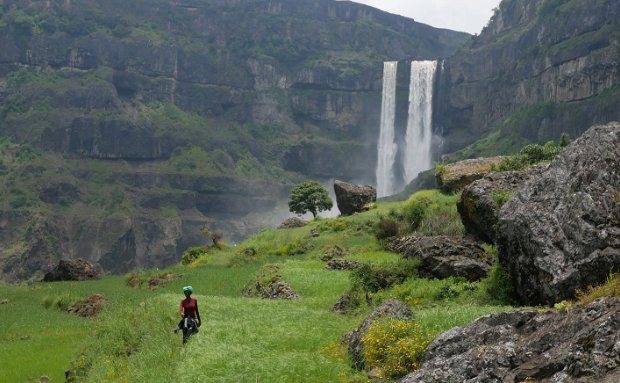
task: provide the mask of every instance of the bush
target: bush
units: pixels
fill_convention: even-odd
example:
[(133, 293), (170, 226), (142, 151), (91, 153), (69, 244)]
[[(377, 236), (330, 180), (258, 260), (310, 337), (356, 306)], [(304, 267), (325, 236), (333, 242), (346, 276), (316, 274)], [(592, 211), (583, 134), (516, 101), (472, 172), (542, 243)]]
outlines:
[(374, 265), (364, 264), (350, 273), (352, 290), (360, 290), (369, 293), (374, 293), (380, 290), (388, 288), (396, 284), (402, 283), (409, 278), (417, 275), (417, 270), (420, 262), (416, 260), (400, 260), (397, 262), (379, 265)]
[(397, 379), (417, 369), (421, 363), (424, 352), (430, 341), (430, 337), (423, 328), (411, 320), (401, 320), (392, 319), (384, 321), (379, 321), (372, 324), (367, 333), (362, 339), (365, 361), (368, 368), (379, 368), (383, 370), (386, 376), (392, 379)]
[(407, 203), (404, 208), (403, 214), (406, 221), (410, 226), (412, 230), (416, 230), (419, 227), (423, 220), (427, 215), (429, 208), (432, 204), (432, 201), (428, 198), (423, 196), (418, 198), (412, 197)]
[(184, 265), (187, 265), (191, 263), (200, 257), (206, 254), (206, 249), (202, 246), (199, 246), (195, 247), (191, 247), (186, 250), (183, 254), (181, 263)]
[(400, 236), (400, 224), (397, 220), (389, 218), (384, 218), (382, 216), (376, 225), (375, 232), (375, 236), (379, 241), (383, 241), (392, 238)]
[(512, 305), (518, 305), (518, 300), (511, 277), (506, 270), (502, 268), (498, 261), (495, 262), (488, 277), (484, 281), (486, 294), (494, 301), (501, 304)]

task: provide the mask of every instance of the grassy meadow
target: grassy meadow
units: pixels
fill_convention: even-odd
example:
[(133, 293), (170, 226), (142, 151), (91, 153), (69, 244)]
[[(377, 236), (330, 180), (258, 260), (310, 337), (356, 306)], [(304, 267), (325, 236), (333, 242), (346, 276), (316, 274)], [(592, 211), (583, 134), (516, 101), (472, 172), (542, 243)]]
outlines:
[[(353, 369), (341, 341), (345, 334), (356, 327), (377, 304), (386, 299), (400, 299), (413, 307), (416, 322), (432, 336), (486, 314), (513, 308), (492, 294), (498, 279), (472, 283), (457, 279), (429, 280), (412, 276), (386, 288), (365, 291), (372, 303), (363, 302), (346, 315), (333, 313), (331, 309), (343, 294), (352, 291), (352, 271), (327, 270), (321, 257), (337, 248), (346, 259), (370, 265), (376, 270), (386, 270), (399, 264), (399, 256), (386, 251), (376, 236), (382, 222), (397, 223), (397, 227), (387, 226), (401, 234), (462, 234), (455, 203), (459, 196), (446, 196), (434, 191), (422, 191), (405, 202), (379, 202), (370, 211), (347, 217), (315, 219), (302, 228), (265, 230), (236, 246), (211, 247), (201, 256), (186, 264), (179, 264), (164, 270), (144, 270), (124, 276), (106, 276), (97, 281), (41, 283), (35, 282), (0, 287), (0, 338), (0, 375), (5, 382), (37, 382), (44, 374), (53, 382), (65, 382), (65, 370), (73, 370), (71, 381), (86, 382), (339, 382), (367, 382), (365, 373)], [(277, 273), (301, 298), (297, 300), (272, 300), (244, 297), (241, 293), (245, 286), (254, 283), (265, 265), (277, 265)], [(180, 334), (172, 333), (178, 319), (178, 306), (182, 297), (181, 286), (192, 284), (202, 317), (200, 332), (182, 347)], [(61, 308), (92, 294), (103, 294), (106, 298), (103, 311), (94, 318), (82, 318)], [(167, 273), (180, 275), (150, 291), (147, 281), (151, 276)], [(135, 288), (127, 283), (132, 278), (143, 282)]]

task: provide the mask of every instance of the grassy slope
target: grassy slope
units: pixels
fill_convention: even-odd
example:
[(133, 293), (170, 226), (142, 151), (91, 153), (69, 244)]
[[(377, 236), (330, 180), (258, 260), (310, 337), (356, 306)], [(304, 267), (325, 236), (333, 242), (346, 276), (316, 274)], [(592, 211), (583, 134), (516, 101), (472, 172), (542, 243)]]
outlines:
[[(175, 381), (228, 382), (349, 382), (364, 375), (350, 369), (344, 353), (338, 343), (344, 334), (355, 327), (372, 308), (363, 306), (357, 315), (343, 316), (331, 313), (330, 308), (349, 287), (348, 272), (326, 270), (319, 258), (323, 252), (337, 244), (347, 249), (349, 258), (374, 263), (394, 262), (399, 257), (384, 251), (373, 237), (373, 224), (382, 216), (402, 207), (402, 203), (379, 203), (377, 209), (359, 215), (335, 219), (318, 219), (304, 228), (280, 230), (265, 230), (237, 247), (228, 248), (198, 261), (191, 266), (176, 266), (167, 270), (184, 276), (154, 291), (127, 287), (125, 278), (108, 276), (99, 281), (50, 283), (19, 286), (0, 286), (0, 299), (9, 299), (11, 303), (0, 305), (0, 358), (8, 362), (0, 364), (0, 375), (13, 382), (32, 381), (45, 374), (55, 381), (64, 381), (64, 371), (71, 365), (89, 370), (85, 381), (133, 382), (138, 381), (161, 382)], [(508, 309), (485, 301), (480, 283), (470, 284), (454, 280), (434, 281), (412, 278), (404, 284), (372, 296), (376, 302), (393, 297), (403, 299), (412, 305), (421, 324), (436, 334), (490, 312)], [(280, 263), (280, 273), (303, 298), (296, 301), (274, 301), (241, 297), (240, 291), (265, 262)], [(181, 286), (191, 284), (195, 287), (203, 319), (202, 331), (185, 347), (181, 347), (180, 335), (173, 334)], [(53, 309), (45, 309), (41, 303), (47, 297), (65, 296), (81, 297), (98, 292), (108, 297), (107, 309), (96, 319), (84, 319)], [(307, 243), (310, 248), (305, 254), (293, 256), (273, 255), (286, 253), (287, 243)], [(248, 246), (257, 249), (257, 259), (247, 262), (239, 252)], [(447, 201), (442, 196), (434, 206), (438, 209)], [(310, 235), (312, 229), (321, 233), (317, 238)], [(458, 296), (446, 295), (445, 291), (456, 291)], [(433, 224), (420, 225), (431, 230)], [(144, 271), (144, 275), (163, 271)], [(19, 340), (22, 335), (31, 336), (26, 340)], [(238, 266), (225, 266), (232, 262)]]

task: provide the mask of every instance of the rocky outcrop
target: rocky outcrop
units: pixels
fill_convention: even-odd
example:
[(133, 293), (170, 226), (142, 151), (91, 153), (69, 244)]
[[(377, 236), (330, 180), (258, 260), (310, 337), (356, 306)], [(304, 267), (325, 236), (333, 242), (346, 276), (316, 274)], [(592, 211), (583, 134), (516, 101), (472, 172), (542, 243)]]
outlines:
[(496, 239), (496, 227), (501, 207), (512, 195), (517, 188), (528, 179), (533, 172), (541, 172), (545, 165), (541, 165), (524, 171), (491, 172), (478, 180), (465, 187), (457, 204), (457, 208), (463, 224), (468, 234), (473, 236), (477, 239), (489, 243), (495, 243)]
[(492, 265), (492, 259), (478, 243), (466, 239), (442, 236), (432, 237), (422, 237), (410, 236), (394, 240), (390, 246), (390, 250), (401, 254), (404, 259), (418, 259), (422, 262), (419, 267), (419, 272), (423, 276), (442, 279), (452, 277), (462, 277), (470, 281), (479, 280), (487, 276)]
[(358, 268), (363, 265), (362, 264), (362, 263), (356, 261), (352, 261), (343, 259), (332, 259), (327, 262), (326, 269), (331, 270), (353, 270)]
[(368, 185), (359, 185), (337, 180), (334, 183), (334, 189), (338, 208), (341, 214), (345, 215), (349, 215), (367, 210), (369, 205), (370, 204), (376, 201), (377, 195), (376, 188)]
[(399, 383), (489, 383), (534, 381), (539, 382), (583, 382), (592, 381), (608, 383), (620, 381), (620, 300), (616, 298), (605, 298), (585, 306), (563, 311), (550, 310), (543, 312), (532, 310), (522, 310), (485, 316), (464, 327), (458, 327), (441, 334), (428, 348), (420, 369), (399, 381)]
[(500, 163), (505, 158), (498, 155), (498, 157), (471, 159), (445, 165), (436, 173), (437, 183), (440, 190), (445, 193), (453, 193), (462, 189), (474, 181), (479, 179), (491, 171), (491, 167)]
[(515, 191), (511, 199), (502, 207), (497, 225), (499, 256), (500, 262), (510, 273), (518, 295), (526, 304), (549, 304), (574, 297), (576, 290), (603, 282), (610, 271), (620, 268), (620, 130), (620, 123), (613, 123), (603, 126), (594, 126), (560, 153), (542, 174), (533, 176)]
[(364, 348), (362, 339), (367, 333), (372, 324), (379, 320), (388, 319), (413, 319), (414, 314), (408, 306), (402, 302), (397, 300), (386, 300), (367, 317), (363, 321), (356, 329), (351, 331), (344, 336), (343, 341), (346, 345), (353, 367), (359, 369), (363, 369), (365, 365), (363, 354)]
[(59, 281), (80, 281), (100, 278), (100, 275), (94, 265), (81, 258), (70, 260), (60, 260), (57, 266), (52, 270), (45, 274), (42, 280), (46, 282)]
[[(530, 142), (545, 142), (551, 139), (557, 140), (563, 132), (577, 138), (593, 123), (603, 123), (620, 119), (618, 88), (620, 81), (620, 70), (617, 59), (620, 49), (613, 32), (619, 29), (620, 3), (613, 0), (594, 2), (575, 0), (556, 2), (544, 0), (506, 0), (501, 2), (495, 14), (481, 33), (470, 40), (455, 54), (444, 62), (435, 98), (434, 122), (444, 131), (444, 152), (450, 153), (471, 143), (502, 126), (502, 131), (497, 135), (505, 147), (516, 149), (522, 145), (521, 136)], [(498, 152), (492, 146), (488, 152)]]

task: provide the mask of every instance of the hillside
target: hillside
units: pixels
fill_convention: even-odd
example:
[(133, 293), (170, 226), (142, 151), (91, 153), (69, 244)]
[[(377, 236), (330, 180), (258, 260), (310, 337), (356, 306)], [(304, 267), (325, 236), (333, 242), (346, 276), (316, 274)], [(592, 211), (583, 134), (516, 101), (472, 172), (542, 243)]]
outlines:
[(200, 233), (204, 227), (220, 232), (233, 243), (264, 227), (280, 222), (287, 213), (285, 201), (292, 184), (308, 178), (327, 181), (336, 177), (371, 182), (374, 175), (376, 129), (379, 117), (382, 61), (449, 56), (468, 35), (437, 29), (359, 4), (329, 0), (153, 1), (5, 1), (0, 2), (0, 132), (2, 203), (0, 207), (0, 279), (17, 280), (40, 276), (61, 258), (83, 257), (99, 264), (106, 271), (121, 273), (137, 267), (159, 267), (169, 265), (189, 246), (205, 242)]
[[(11, 286), (0, 284), (0, 300), (9, 300), (0, 306), (0, 340), (5, 345), (0, 351), (0, 374), (12, 381), (33, 381), (46, 374), (53, 381), (63, 381), (65, 370), (72, 370), (83, 382), (142, 381), (156, 382), (183, 381), (253, 382), (257, 381), (298, 382), (362, 382), (365, 374), (352, 368), (340, 341), (345, 334), (356, 326), (374, 306), (388, 299), (403, 299), (415, 306), (417, 320), (434, 336), (452, 327), (465, 324), (483, 314), (510, 309), (501, 301), (486, 294), (492, 280), (470, 283), (458, 278), (431, 280), (414, 277), (406, 282), (372, 294), (373, 305), (362, 304), (348, 315), (337, 314), (331, 310), (341, 296), (351, 289), (352, 271), (326, 269), (325, 254), (343, 254), (344, 259), (371, 265), (382, 277), (397, 276), (412, 268), (395, 254), (385, 251), (375, 237), (378, 220), (405, 210), (406, 203), (379, 203), (375, 209), (355, 216), (314, 220), (302, 228), (266, 230), (233, 247), (209, 250), (205, 255), (191, 263), (160, 270), (145, 270), (121, 276), (106, 276), (101, 280), (77, 282), (34, 283)], [(458, 221), (454, 196), (442, 196), (434, 190), (417, 196), (434, 200), (432, 213), (417, 232), (421, 235), (431, 233), (456, 234), (463, 230)], [(177, 322), (178, 302), (183, 298), (180, 287), (193, 284), (203, 321), (199, 334), (183, 348), (180, 337), (172, 331)], [(301, 296), (298, 300), (268, 299), (241, 296), (242, 290), (263, 280), (272, 280), (277, 274)], [(93, 294), (106, 296), (103, 312), (91, 320), (65, 312), (66, 306)], [(167, 274), (178, 275), (176, 279), (149, 287), (152, 277)], [(20, 321), (15, 321), (10, 313), (18, 305), (26, 316)]]

